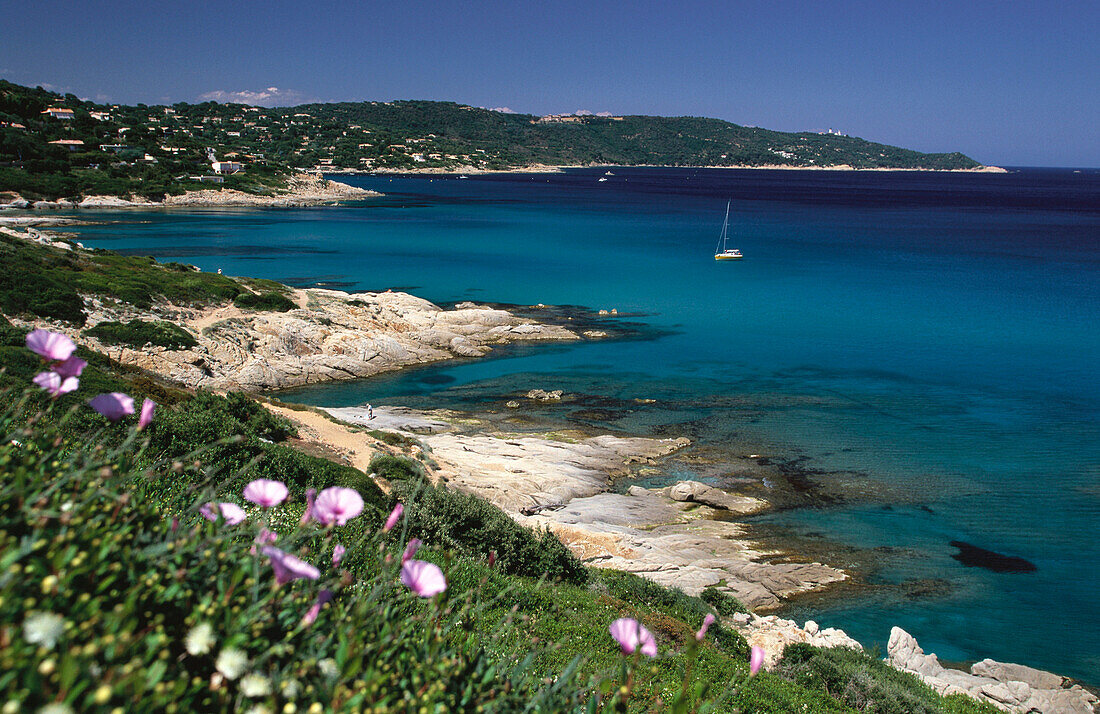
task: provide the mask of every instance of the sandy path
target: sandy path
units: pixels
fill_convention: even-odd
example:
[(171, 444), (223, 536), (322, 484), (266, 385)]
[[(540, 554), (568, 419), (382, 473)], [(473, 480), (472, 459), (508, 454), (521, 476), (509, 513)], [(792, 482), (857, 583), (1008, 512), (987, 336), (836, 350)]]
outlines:
[(347, 458), (350, 465), (366, 473), (370, 473), (369, 464), (374, 455), (386, 452), (382, 444), (368, 435), (332, 421), (324, 416), (310, 411), (300, 411), (265, 403), (264, 406), (275, 414), (285, 417), (299, 428), (299, 438), (338, 452)]

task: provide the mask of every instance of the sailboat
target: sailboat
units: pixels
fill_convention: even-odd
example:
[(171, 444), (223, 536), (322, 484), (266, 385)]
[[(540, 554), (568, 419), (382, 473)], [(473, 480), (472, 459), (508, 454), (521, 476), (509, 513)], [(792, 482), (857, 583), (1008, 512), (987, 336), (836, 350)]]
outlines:
[(728, 201), (726, 213), (719, 242), (716, 247), (715, 260), (739, 260), (743, 258), (742, 252), (737, 249), (731, 249), (727, 248), (729, 220), (730, 201)]

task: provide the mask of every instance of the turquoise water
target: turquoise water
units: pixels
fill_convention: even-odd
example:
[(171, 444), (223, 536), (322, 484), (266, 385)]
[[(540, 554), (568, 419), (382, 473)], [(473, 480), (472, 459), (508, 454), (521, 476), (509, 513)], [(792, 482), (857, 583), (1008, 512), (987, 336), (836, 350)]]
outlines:
[[(363, 206), (289, 210), (104, 213), (112, 223), (75, 229), (86, 244), (189, 262), (208, 270), (352, 290), (404, 289), (432, 300), (567, 304), (618, 310), (644, 326), (644, 339), (511, 349), (503, 357), (416, 370), (357, 383), (320, 386), (293, 393), (296, 400), (332, 406), (369, 402), (479, 409), (536, 386), (584, 395), (578, 403), (546, 407), (546, 415), (589, 425), (634, 432), (689, 435), (710, 452), (750, 445), (776, 458), (795, 459), (832, 497), (756, 518), (759, 528), (863, 564), (870, 586), (847, 596), (798, 602), (786, 614), (839, 626), (865, 643), (885, 643), (891, 625), (901, 625), (944, 659), (1012, 659), (1100, 683), (1100, 581), (1095, 530), (1100, 520), (1100, 375), (1100, 173), (1026, 169), (1005, 175), (880, 174), (619, 169), (598, 184), (599, 172), (459, 178), (359, 177), (350, 181), (388, 194)], [(952, 560), (954, 539), (1029, 560), (1038, 568), (1031, 573), (996, 573)], [(741, 263), (717, 263), (710, 258), (729, 197)]]

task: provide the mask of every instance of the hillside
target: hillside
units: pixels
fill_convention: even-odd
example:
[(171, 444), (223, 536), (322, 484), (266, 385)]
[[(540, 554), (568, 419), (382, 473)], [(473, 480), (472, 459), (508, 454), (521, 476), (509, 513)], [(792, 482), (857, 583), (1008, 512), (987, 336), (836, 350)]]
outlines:
[(154, 200), (201, 188), (230, 188), (254, 194), (270, 194), (285, 188), (293, 167), (324, 170), (511, 169), (539, 165), (577, 165), (758, 166), (886, 168), (951, 170), (981, 167), (963, 153), (927, 154), (837, 134), (776, 132), (707, 118), (636, 116), (613, 117), (506, 114), (449, 102), (408, 101), (311, 104), (288, 108), (266, 108), (236, 104), (104, 105), (0, 80), (0, 190), (33, 199), (95, 195), (138, 196)]
[[(747, 682), (749, 644), (739, 629), (742, 604), (714, 588), (696, 598), (620, 571), (588, 568), (550, 531), (528, 529), (488, 501), (427, 477), (438, 467), (429, 446), (410, 435), (354, 427), (308, 409), (269, 405), (242, 392), (216, 395), (115, 360), (119, 341), (153, 351), (182, 349), (202, 336), (163, 320), (103, 323), (75, 334), (76, 352), (36, 346), (26, 335), (43, 314), (71, 327), (84, 323), (83, 307), (109, 302), (163, 316), (167, 300), (217, 304), (265, 289), (276, 312), (281, 292), (273, 283), (205, 274), (99, 251), (86, 253), (30, 243), (20, 247), (6, 236), (7, 257), (42, 281), (30, 287), (11, 281), (0, 293), (0, 534), (8, 577), (0, 579), (5, 711), (74, 712), (150, 711), (413, 712), (419, 711), (590, 712), (901, 712), (991, 714), (995, 709), (958, 694), (946, 697), (861, 650), (800, 645), (769, 652), (766, 669)], [(621, 617), (634, 618), (652, 633), (653, 653), (624, 656), (608, 628)], [(92, 406), (108, 393), (158, 405), (143, 421)], [(356, 443), (356, 459), (310, 437), (308, 423), (334, 427)], [(404, 560), (420, 569), (437, 568), (444, 589), (424, 593), (406, 578)], [(326, 492), (360, 504), (344, 520), (323, 521)], [(51, 369), (76, 375), (51, 397), (40, 387)], [(266, 500), (249, 491), (277, 482), (284, 495)], [(718, 618), (706, 632), (695, 634), (708, 616)], [(398, 502), (405, 511), (381, 525)]]

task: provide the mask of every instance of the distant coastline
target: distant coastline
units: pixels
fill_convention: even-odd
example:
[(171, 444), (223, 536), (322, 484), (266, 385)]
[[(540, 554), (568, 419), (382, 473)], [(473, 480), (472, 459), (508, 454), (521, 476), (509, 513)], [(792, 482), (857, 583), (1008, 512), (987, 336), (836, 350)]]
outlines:
[(376, 170), (315, 168), (307, 170), (328, 175), (380, 175), (413, 174), (439, 175), (464, 174), (476, 175), (497, 174), (558, 173), (572, 169), (621, 169), (642, 168), (754, 170), (816, 171), (889, 172), (970, 173), (1008, 173), (1007, 169), (997, 166), (982, 166), (973, 168), (941, 169), (891, 167), (859, 168), (847, 164), (824, 166), (760, 165), (714, 165), (692, 166), (593, 164), (554, 165), (535, 164), (527, 166), (499, 169), (483, 169), (471, 167), (382, 168)]

